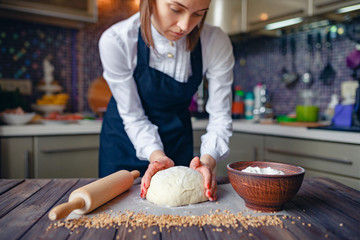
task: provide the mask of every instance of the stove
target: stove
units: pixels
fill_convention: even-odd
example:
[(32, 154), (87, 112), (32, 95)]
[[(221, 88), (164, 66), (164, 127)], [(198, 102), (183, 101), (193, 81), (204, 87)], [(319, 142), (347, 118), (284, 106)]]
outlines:
[(360, 132), (360, 126), (323, 126), (319, 127), (308, 127), (308, 129), (325, 130), (341, 131), (348, 132)]

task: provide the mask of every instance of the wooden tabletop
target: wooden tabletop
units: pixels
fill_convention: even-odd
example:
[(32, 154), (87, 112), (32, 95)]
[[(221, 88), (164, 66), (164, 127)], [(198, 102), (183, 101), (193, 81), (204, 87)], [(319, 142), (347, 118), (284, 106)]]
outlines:
[(90, 228), (80, 227), (75, 232), (63, 227), (48, 230), (48, 228), (53, 222), (48, 219), (48, 213), (51, 208), (61, 203), (66, 202), (70, 193), (74, 190), (94, 180), (95, 179), (36, 179), (16, 180), (0, 179), (0, 239), (241, 239), (353, 239), (360, 239), (360, 192), (329, 179), (323, 178), (305, 178), (302, 187), (295, 197), (284, 206), (289, 216), (282, 220), (285, 227), (271, 226), (251, 227), (247, 230), (222, 227), (205, 226), (201, 229), (195, 227), (171, 228), (167, 231), (160, 232), (157, 226), (144, 229), (140, 228), (130, 231), (124, 225), (117, 228)]

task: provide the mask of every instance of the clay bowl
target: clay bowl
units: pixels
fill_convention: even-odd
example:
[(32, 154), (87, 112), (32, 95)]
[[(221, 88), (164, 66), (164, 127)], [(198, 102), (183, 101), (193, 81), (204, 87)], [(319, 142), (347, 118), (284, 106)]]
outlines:
[[(229, 179), (231, 184), (234, 189), (245, 202), (246, 206), (251, 209), (266, 212), (275, 212), (283, 209), (283, 205), (294, 197), (300, 188), (304, 178), (305, 170), (300, 167), (292, 165), (280, 163), (270, 162), (244, 161), (246, 162), (235, 162), (227, 165)], [(267, 175), (263, 174), (240, 172), (249, 166), (263, 168), (270, 167), (274, 169), (283, 171), (285, 175)]]

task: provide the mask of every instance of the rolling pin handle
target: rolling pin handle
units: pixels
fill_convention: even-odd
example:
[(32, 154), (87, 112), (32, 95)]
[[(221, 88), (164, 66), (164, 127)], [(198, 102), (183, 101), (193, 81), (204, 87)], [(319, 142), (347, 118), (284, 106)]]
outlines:
[(140, 172), (138, 170), (134, 170), (130, 172), (133, 176), (134, 178), (135, 179), (139, 177), (140, 176)]
[(72, 200), (72, 201), (61, 204), (57, 206), (50, 211), (48, 216), (50, 220), (58, 220), (66, 217), (74, 210), (83, 208), (85, 206), (85, 202), (84, 199), (80, 198), (76, 198)]

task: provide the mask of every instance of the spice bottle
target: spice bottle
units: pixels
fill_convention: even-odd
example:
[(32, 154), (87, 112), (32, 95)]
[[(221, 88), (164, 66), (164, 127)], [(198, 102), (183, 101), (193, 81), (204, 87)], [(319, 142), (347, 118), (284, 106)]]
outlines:
[(235, 87), (235, 92), (233, 100), (232, 109), (232, 116), (235, 120), (236, 119), (244, 118), (244, 92), (239, 85)]
[(246, 92), (244, 99), (245, 111), (245, 119), (253, 119), (254, 100), (254, 96), (253, 92)]

